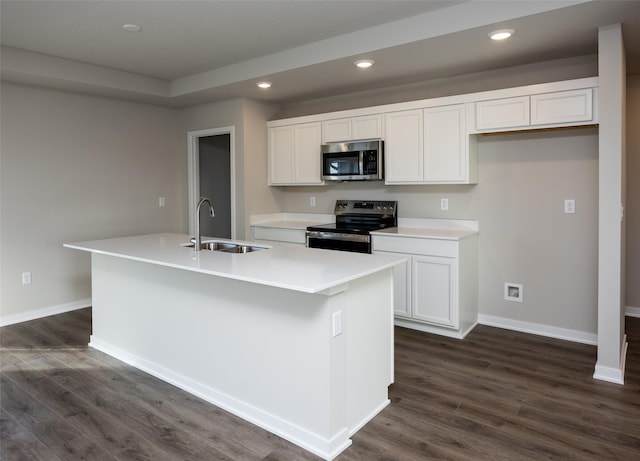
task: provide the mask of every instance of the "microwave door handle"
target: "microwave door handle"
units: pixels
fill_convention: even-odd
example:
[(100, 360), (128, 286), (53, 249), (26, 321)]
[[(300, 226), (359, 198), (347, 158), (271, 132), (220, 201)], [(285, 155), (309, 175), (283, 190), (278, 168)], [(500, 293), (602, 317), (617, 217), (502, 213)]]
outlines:
[(364, 151), (362, 150), (360, 150), (358, 154), (359, 172), (357, 173), (361, 175), (364, 174)]

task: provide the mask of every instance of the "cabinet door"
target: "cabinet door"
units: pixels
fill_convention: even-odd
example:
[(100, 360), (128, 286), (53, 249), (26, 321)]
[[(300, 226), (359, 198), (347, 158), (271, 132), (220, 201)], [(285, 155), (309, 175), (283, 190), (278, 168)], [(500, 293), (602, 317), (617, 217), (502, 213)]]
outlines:
[(321, 175), (321, 124), (319, 123), (311, 123), (294, 125), (295, 134), (294, 149), (294, 178), (296, 184), (322, 184)]
[(455, 259), (429, 256), (413, 256), (411, 269), (412, 295), (411, 303), (413, 314), (413, 318), (434, 324), (458, 329), (459, 322), (458, 317), (456, 277), (456, 264)]
[(468, 179), (468, 159), (466, 142), (465, 117), (465, 105), (456, 105), (430, 108), (424, 110), (424, 180), (431, 182), (460, 182)]
[(555, 92), (551, 93), (541, 94), (531, 96), (531, 125), (556, 124), (565, 124), (573, 122), (593, 121), (593, 90), (589, 88), (579, 90)]
[(506, 98), (501, 99), (482, 101), (476, 103), (476, 130), (495, 130), (518, 127), (525, 127), (529, 125), (530, 121), (530, 100), (529, 96), (524, 96), (520, 97)]
[(414, 183), (423, 181), (423, 111), (419, 110), (385, 113), (385, 183), (390, 184)]
[(411, 256), (406, 254), (380, 251), (375, 251), (376, 254), (388, 254), (396, 256), (406, 257), (407, 261), (403, 264), (400, 264), (393, 267), (394, 287), (394, 315), (407, 318), (411, 318), (411, 309), (410, 284), (411, 280), (410, 276), (411, 266)]
[(382, 115), (371, 115), (369, 116), (364, 116), (354, 117), (351, 122), (352, 133), (351, 134), (353, 140), (374, 139), (382, 138)]
[(295, 148), (294, 141), (294, 130), (293, 126), (284, 126), (278, 127), (268, 128), (268, 141), (269, 185), (290, 184), (294, 181), (294, 152)]
[(352, 139), (351, 128), (351, 118), (344, 118), (342, 119), (330, 120), (324, 121), (322, 125), (323, 133), (323, 142), (326, 143), (331, 142), (348, 141)]

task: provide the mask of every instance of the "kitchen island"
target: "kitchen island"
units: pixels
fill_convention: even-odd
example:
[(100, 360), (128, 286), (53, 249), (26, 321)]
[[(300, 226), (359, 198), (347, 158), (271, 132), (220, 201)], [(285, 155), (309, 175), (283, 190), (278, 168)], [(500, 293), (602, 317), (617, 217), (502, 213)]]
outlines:
[(93, 330), (89, 345), (154, 375), (270, 431), (326, 459), (332, 459), (351, 444), (350, 437), (388, 404), (388, 387), (393, 381), (393, 267), (404, 262), (404, 258), (313, 249), (279, 243), (260, 251), (229, 253), (184, 247), (190, 237), (180, 234), (158, 234), (66, 244), (70, 248), (92, 252)]

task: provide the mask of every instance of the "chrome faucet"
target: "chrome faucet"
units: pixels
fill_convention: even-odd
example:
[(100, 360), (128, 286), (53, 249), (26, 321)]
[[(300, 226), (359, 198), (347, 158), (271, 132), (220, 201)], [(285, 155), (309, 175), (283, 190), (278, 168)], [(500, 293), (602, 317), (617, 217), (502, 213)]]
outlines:
[(200, 211), (202, 204), (206, 202), (208, 205), (210, 210), (209, 215), (213, 218), (215, 215), (214, 209), (209, 199), (203, 196), (199, 201), (197, 205), (196, 212), (196, 221), (195, 234), (194, 251), (200, 251), (201, 249), (202, 238), (200, 232)]

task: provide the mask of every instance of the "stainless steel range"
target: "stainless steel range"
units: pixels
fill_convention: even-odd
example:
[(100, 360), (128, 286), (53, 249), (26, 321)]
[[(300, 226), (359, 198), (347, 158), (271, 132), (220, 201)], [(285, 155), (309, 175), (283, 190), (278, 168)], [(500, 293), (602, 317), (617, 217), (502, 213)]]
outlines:
[(365, 201), (337, 200), (334, 211), (336, 218), (335, 223), (312, 226), (308, 226), (306, 234), (307, 247), (366, 253), (371, 253), (371, 231), (397, 226), (397, 201)]

